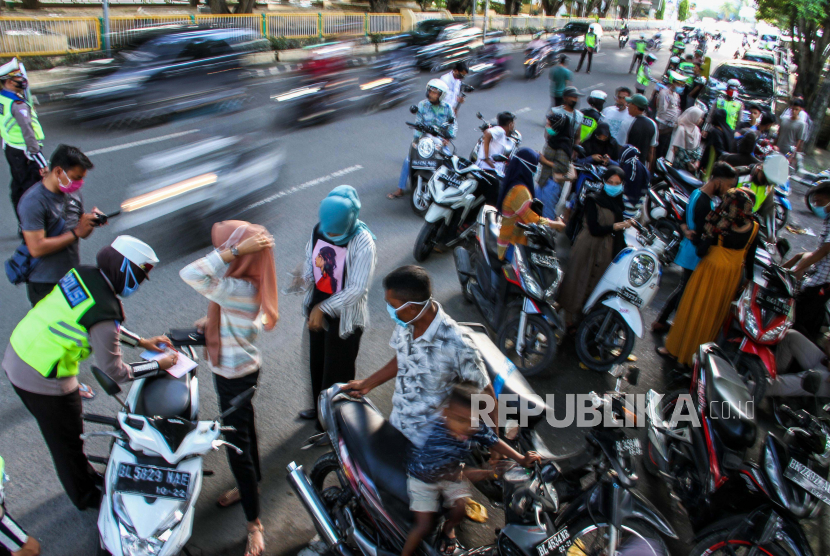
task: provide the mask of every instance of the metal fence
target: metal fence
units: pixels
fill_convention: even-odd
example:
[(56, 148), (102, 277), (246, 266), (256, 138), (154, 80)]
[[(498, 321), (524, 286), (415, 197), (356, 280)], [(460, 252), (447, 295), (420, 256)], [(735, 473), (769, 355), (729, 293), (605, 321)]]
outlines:
[[(546, 16), (530, 16), (520, 15), (514, 16), (488, 15), (488, 29), (499, 30), (508, 30), (515, 29), (522, 30), (535, 29), (539, 30), (560, 28), (570, 22), (599, 23), (603, 30), (618, 30), (623, 20), (614, 18), (577, 18)], [(659, 29), (667, 26), (668, 22), (657, 20), (644, 20), (630, 19), (629, 24), (629, 29), (636, 30)], [(466, 14), (452, 14), (453, 19), (459, 22), (469, 22), (472, 18)], [(483, 25), (483, 16), (477, 15), (475, 21), (476, 25)]]
[(369, 22), (369, 28), (368, 32), (371, 34), (389, 34), (400, 33), (402, 30), (402, 19), (400, 15), (396, 14), (372, 14), (368, 14)]
[(9, 56), (25, 54), (44, 55), (55, 55), (96, 50), (101, 49), (99, 19), (92, 17), (70, 18), (59, 17), (38, 19), (33, 18), (3, 17), (0, 21), (0, 56)]
[[(193, 17), (188, 15), (171, 15), (169, 16), (115, 16), (109, 18), (110, 28), (110, 46), (116, 48), (129, 43), (136, 35), (149, 28), (152, 28), (193, 23)], [(0, 26), (2, 26), (5, 18), (0, 18)]]
[(323, 35), (357, 36), (366, 34), (366, 19), (365, 14), (353, 14), (346, 13), (342, 14), (323, 14)]
[(299, 13), (295, 14), (266, 15), (266, 31), (268, 36), (275, 37), (302, 38), (317, 37), (320, 33), (320, 18), (318, 13)]

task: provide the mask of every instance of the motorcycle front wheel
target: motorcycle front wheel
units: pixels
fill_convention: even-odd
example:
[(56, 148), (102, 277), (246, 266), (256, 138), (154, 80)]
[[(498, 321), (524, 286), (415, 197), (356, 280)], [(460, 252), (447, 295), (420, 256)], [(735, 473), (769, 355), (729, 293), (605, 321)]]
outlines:
[(774, 207), (775, 212), (776, 226), (780, 233), (783, 229), (787, 225), (789, 217), (789, 209), (781, 203), (776, 202)]
[(433, 223), (425, 222), (416, 240), (413, 252), (413, 256), (418, 263), (422, 262), (426, 260), (432, 252), (436, 245), (440, 230), (442, 226), (442, 222), (437, 222)]
[(519, 329), (521, 312), (505, 322), (498, 333), (498, 346), (500, 350), (519, 370), (525, 376), (533, 376), (548, 368), (558, 349), (559, 336), (541, 315), (527, 315), (525, 327), (521, 333), (524, 335), (524, 349), (522, 353), (517, 352), (517, 340), (520, 333)]
[[(751, 539), (735, 538), (731, 528), (714, 532), (704, 538), (690, 551), (689, 556), (748, 556), (751, 552), (756, 543), (757, 539)], [(767, 556), (787, 556), (789, 552), (775, 545), (767, 545), (769, 544), (757, 548), (757, 554)]]
[(634, 346), (634, 333), (618, 312), (604, 305), (600, 306), (589, 313), (580, 324), (577, 330), (576, 349), (579, 360), (587, 367), (593, 370), (601, 372), (607, 371), (613, 366), (624, 362), (631, 353)]
[[(595, 523), (595, 520), (587, 516), (566, 527), (570, 535), (571, 543), (567, 550), (567, 556), (608, 556), (608, 539), (610, 534), (609, 525), (605, 523)], [(669, 551), (659, 534), (649, 525), (640, 521), (632, 520), (623, 522), (619, 536), (619, 541), (615, 554), (625, 554), (627, 550), (631, 550), (638, 554), (646, 554), (650, 552), (657, 555), (668, 555)]]
[(429, 175), (422, 171), (418, 171), (412, 174), (411, 181), (411, 187), (410, 204), (414, 213), (420, 217), (425, 215), (430, 205), (431, 201), (430, 195), (428, 189), (428, 184), (430, 179)]

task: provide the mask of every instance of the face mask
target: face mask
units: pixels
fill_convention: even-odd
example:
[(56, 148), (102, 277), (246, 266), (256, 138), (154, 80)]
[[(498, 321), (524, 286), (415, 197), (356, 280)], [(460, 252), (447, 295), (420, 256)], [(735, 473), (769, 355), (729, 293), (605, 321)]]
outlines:
[(557, 131), (549, 127), (545, 127), (547, 135), (552, 136), (553, 136), (557, 135)]
[(573, 108), (576, 106), (577, 102), (575, 101), (568, 101), (565, 103), (569, 108)]
[(15, 85), (19, 88), (25, 91), (28, 87), (28, 81), (25, 79), (14, 80)]
[(731, 99), (732, 98), (735, 96), (736, 92), (735, 90), (727, 90), (726, 92), (726, 96)]
[(59, 179), (59, 188), (61, 192), (67, 194), (75, 192), (82, 188), (84, 181), (83, 179), (79, 180), (70, 180), (66, 185)]
[[(419, 319), (430, 305), (432, 298), (431, 296), (428, 300), (421, 302), (407, 302), (397, 309), (387, 302), (387, 312), (389, 313), (390, 317), (398, 326), (405, 327)], [(424, 306), (417, 316), (411, 320), (407, 322), (402, 321), (397, 315), (397, 311), (411, 304), (416, 305), (424, 304)]]
[(827, 218), (828, 214), (828, 212), (826, 206), (811, 206), (812, 210), (815, 215), (820, 218), (823, 219)]
[(685, 87), (681, 86), (677, 86), (676, 88), (675, 86), (675, 91), (679, 94), (681, 94), (685, 89)]
[(610, 184), (608, 183), (604, 183), (604, 189), (605, 193), (611, 197), (616, 197), (620, 195), (623, 190), (623, 184), (617, 185)]
[(127, 298), (137, 291), (139, 287), (139, 283), (134, 274), (129, 260), (125, 258), (121, 266), (120, 271), (125, 272), (127, 276), (125, 282), (125, 284), (120, 294), (121, 298)]

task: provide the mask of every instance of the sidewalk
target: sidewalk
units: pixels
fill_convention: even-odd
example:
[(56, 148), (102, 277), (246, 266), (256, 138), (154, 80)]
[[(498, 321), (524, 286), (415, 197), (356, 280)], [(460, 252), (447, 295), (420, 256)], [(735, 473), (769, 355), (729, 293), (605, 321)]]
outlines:
[(830, 167), (830, 151), (822, 149), (816, 148), (812, 155), (805, 154), (804, 159), (804, 165), (807, 170), (811, 172), (817, 173)]

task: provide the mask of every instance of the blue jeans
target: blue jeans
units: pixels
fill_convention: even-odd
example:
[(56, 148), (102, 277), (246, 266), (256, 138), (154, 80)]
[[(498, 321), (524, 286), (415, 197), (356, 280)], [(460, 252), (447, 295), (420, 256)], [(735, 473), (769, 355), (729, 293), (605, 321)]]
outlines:
[(555, 220), (557, 216), (556, 211), (556, 207), (559, 201), (562, 191), (562, 185), (554, 181), (554, 178), (549, 178), (546, 183), (537, 189), (537, 197), (544, 203), (543, 216), (551, 220)]
[(406, 188), (407, 181), (409, 177), (410, 159), (408, 155), (404, 160), (399, 179), (398, 186), (399, 190), (405, 190)]

